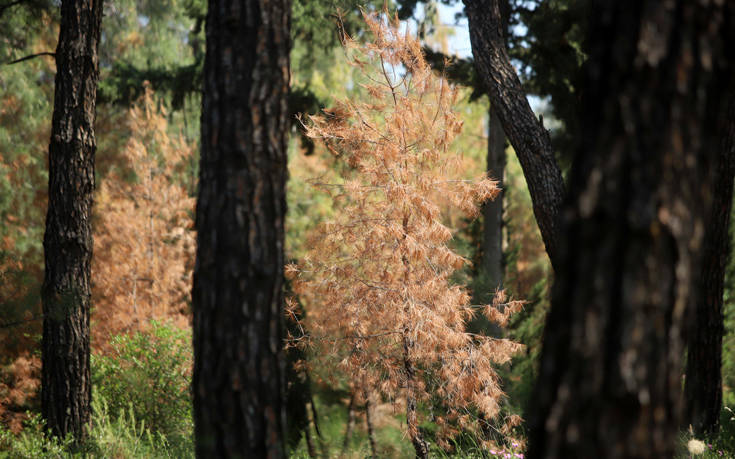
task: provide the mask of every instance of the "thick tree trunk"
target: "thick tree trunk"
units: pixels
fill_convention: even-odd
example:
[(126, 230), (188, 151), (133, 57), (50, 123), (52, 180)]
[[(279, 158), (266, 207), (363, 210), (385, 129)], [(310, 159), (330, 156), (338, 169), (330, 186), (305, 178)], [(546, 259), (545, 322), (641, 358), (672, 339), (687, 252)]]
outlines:
[(287, 160), (290, 12), (289, 0), (211, 0), (208, 7), (202, 117), (200, 183), (196, 217), (198, 244), (192, 296), (194, 317), (193, 329), (194, 357), (193, 385), (196, 450), (198, 457), (285, 457), (284, 361), (282, 357), (282, 331), (285, 195)]
[[(546, 189), (557, 195), (564, 189), (560, 176), (550, 164), (551, 146), (543, 130), (535, 127), (530, 109), (522, 100), (522, 92), (516, 78), (511, 75), (512, 67), (506, 53), (501, 52), (498, 34), (501, 22), (500, 9), (495, 7), (499, 0), (466, 0), (475, 60), (478, 71), (486, 85), (491, 88), (490, 97), (494, 104), (508, 100), (502, 121), (507, 130), (515, 135), (509, 138), (517, 153), (530, 189), (534, 210), (552, 265), (556, 268), (558, 263), (555, 253), (556, 239), (560, 237), (557, 225), (546, 223), (559, 214), (560, 199), (545, 196)], [(711, 245), (722, 239), (720, 233), (724, 224), (720, 213), (719, 218), (713, 215), (713, 224), (707, 225), (705, 240), (711, 248), (706, 249), (708, 259), (705, 263), (702, 282), (706, 291), (696, 303), (697, 317), (692, 323), (691, 333), (688, 342), (689, 354), (693, 357), (688, 364), (687, 373), (689, 383), (686, 390), (689, 420), (698, 432), (710, 432), (716, 430), (721, 399), (719, 354), (722, 331), (720, 286), (724, 281), (724, 269), (718, 257), (722, 254), (723, 245), (716, 249)], [(720, 202), (730, 199), (730, 195), (724, 194), (715, 198)], [(538, 149), (542, 154), (528, 154)]]
[(58, 436), (73, 435), (76, 440), (81, 439), (89, 422), (91, 393), (89, 323), (90, 307), (90, 267), (93, 246), (91, 220), (94, 185), (94, 159), (96, 144), (94, 131), (96, 96), (98, 77), (98, 49), (102, 12), (102, 0), (64, 0), (61, 4), (60, 35), (55, 57), (57, 66), (51, 141), (49, 148), (49, 197), (44, 240), (45, 272), (42, 294), (44, 316), (42, 350), (42, 412), (49, 432)]
[(731, 96), (729, 100), (730, 108), (727, 116), (728, 124), (722, 134), (722, 145), (719, 155), (715, 185), (715, 202), (706, 225), (702, 268), (700, 272), (700, 278), (702, 293), (696, 298), (690, 323), (688, 341), (688, 352), (685, 383), (686, 419), (687, 425), (691, 425), (697, 434), (708, 434), (715, 433), (719, 427), (720, 412), (722, 408), (722, 380), (721, 371), (722, 357), (724, 276), (729, 252), (729, 228), (735, 170), (735, 97)]
[(469, 22), (470, 37), (477, 71), (488, 89), (491, 105), (500, 120), (503, 129), (515, 151), (524, 172), (533, 203), (534, 212), (548, 254), (554, 266), (556, 262), (558, 231), (557, 217), (564, 197), (564, 184), (561, 172), (556, 162), (549, 135), (541, 123), (535, 116), (527, 100), (519, 79), (508, 57), (504, 35), (504, 23), (501, 12), (501, 0), (464, 0), (465, 9)]
[(698, 279), (704, 236), (715, 188), (713, 182), (719, 148), (717, 134), (725, 119), (721, 93), (732, 75), (732, 56), (723, 57), (724, 34), (734, 24), (724, 25), (724, 2), (701, 3), (682, 0), (667, 2), (597, 2), (590, 24), (588, 78), (583, 94), (584, 136), (571, 177), (552, 304), (545, 331), (543, 352), (530, 415), (530, 457), (673, 458), (680, 418), (682, 335), (687, 309), (700, 295)]

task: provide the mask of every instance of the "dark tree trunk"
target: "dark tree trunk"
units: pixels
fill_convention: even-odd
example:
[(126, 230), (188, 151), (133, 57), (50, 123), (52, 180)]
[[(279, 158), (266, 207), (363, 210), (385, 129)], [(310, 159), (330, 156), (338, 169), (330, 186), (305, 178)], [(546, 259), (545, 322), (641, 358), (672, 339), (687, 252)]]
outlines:
[(719, 148), (718, 133), (725, 118), (722, 96), (728, 80), (734, 77), (730, 68), (720, 68), (733, 62), (732, 56), (723, 57), (724, 35), (734, 25), (723, 21), (727, 2), (595, 2), (590, 25), (588, 75), (583, 94), (583, 139), (571, 176), (551, 310), (546, 325), (540, 368), (529, 418), (529, 457), (673, 458), (681, 411), (681, 362), (686, 310), (699, 296), (699, 272), (706, 225), (715, 191), (714, 180)]
[(284, 457), (285, 410), (284, 406), (284, 360), (282, 354), (282, 331), (285, 195), (287, 164), (288, 107), (290, 28), (290, 2), (286, 0), (210, 0), (208, 7), (201, 134), (200, 187), (196, 214), (197, 254), (192, 295), (193, 313), (194, 372), (193, 379), (196, 450), (198, 457)]
[[(551, 146), (544, 130), (535, 127), (530, 109), (522, 100), (521, 87), (511, 73), (513, 70), (507, 55), (501, 51), (499, 36), (502, 22), (498, 0), (465, 0), (477, 69), (485, 84), (492, 89), (489, 96), (495, 105), (507, 100), (501, 120), (506, 130), (515, 134), (509, 138), (520, 160), (530, 191), (536, 217), (552, 264), (556, 269), (558, 262), (555, 248), (559, 237), (558, 224), (553, 224), (554, 217), (560, 213), (558, 207), (562, 202), (558, 197), (564, 188), (561, 177), (556, 171), (557, 167), (551, 166)], [(689, 355), (694, 356), (689, 361), (687, 370), (688, 380), (686, 391), (688, 419), (699, 433), (716, 431), (721, 402), (720, 363), (722, 326), (722, 312), (721, 287), (725, 273), (720, 257), (725, 249), (722, 245), (721, 231), (725, 225), (721, 211), (705, 229), (705, 240), (707, 244), (702, 281), (705, 290), (696, 303), (697, 312), (693, 321), (688, 341)], [(716, 200), (721, 203), (731, 198), (724, 186), (718, 186)], [(548, 189), (553, 196), (544, 196)], [(531, 154), (534, 150), (542, 153)], [(719, 182), (725, 178), (720, 175)], [(722, 169), (729, 167), (723, 164)]]
[(557, 217), (564, 195), (564, 185), (561, 172), (556, 162), (549, 135), (541, 123), (535, 116), (527, 100), (519, 79), (508, 57), (504, 35), (504, 23), (501, 12), (501, 0), (464, 0), (465, 9), (469, 22), (470, 37), (477, 71), (488, 89), (491, 105), (500, 120), (503, 129), (515, 151), (524, 172), (532, 199), (535, 216), (548, 254), (553, 265), (555, 265), (558, 238)]
[[(483, 243), (484, 255), (483, 263), (485, 272), (490, 283), (497, 288), (503, 288), (504, 260), (502, 246), (503, 214), (503, 202), (504, 194), (503, 187), (504, 173), (506, 162), (506, 139), (501, 120), (492, 104), (489, 111), (488, 133), (487, 171), (490, 176), (499, 181), (501, 192), (494, 200), (486, 202), (483, 207), (484, 227), (484, 239)], [(499, 6), (504, 43), (506, 47), (510, 8), (508, 0), (500, 0)]]
[(352, 392), (348, 408), (348, 413), (346, 429), (341, 453), (343, 457), (348, 451), (349, 446), (352, 435), (353, 428), (355, 423), (355, 403), (356, 399), (355, 392)]
[(91, 219), (94, 185), (94, 159), (96, 144), (94, 131), (96, 96), (98, 77), (98, 49), (102, 12), (102, 0), (64, 0), (61, 4), (60, 36), (55, 56), (57, 68), (51, 139), (49, 149), (49, 195), (44, 242), (45, 270), (42, 297), (44, 318), (42, 349), (42, 412), (49, 432), (60, 437), (70, 434), (77, 440), (81, 439), (89, 422), (91, 393), (89, 323), (90, 307), (90, 268), (93, 246)]
[(707, 222), (703, 251), (703, 260), (700, 278), (702, 292), (695, 300), (690, 323), (688, 341), (688, 352), (685, 384), (686, 422), (698, 434), (712, 434), (718, 430), (720, 414), (722, 407), (722, 378), (721, 374), (723, 325), (723, 300), (724, 278), (729, 250), (729, 228), (735, 170), (735, 96), (729, 99), (730, 108), (727, 116), (728, 124), (722, 134), (722, 145), (719, 155), (715, 185), (715, 201)]
[(369, 392), (365, 391), (364, 393), (365, 405), (365, 415), (368, 438), (370, 446), (371, 453), (370, 457), (374, 458), (378, 458), (376, 442), (375, 438), (374, 427), (372, 419), (372, 405)]
[(419, 425), (417, 399), (416, 394), (417, 390), (416, 371), (411, 355), (413, 347), (413, 343), (407, 333), (408, 327), (404, 327), (403, 338), (403, 359), (405, 375), (406, 395), (406, 417), (408, 434), (414, 447), (416, 458), (420, 459), (424, 459), (428, 458), (429, 452), (429, 446), (424, 437)]
[[(483, 262), (485, 274), (492, 286), (502, 288), (503, 283), (504, 263), (502, 247), (503, 212), (503, 191), (493, 200), (486, 202), (483, 207), (484, 226), (483, 230), (484, 236), (483, 247), (484, 253)], [(492, 178), (499, 181), (499, 187), (503, 187), (503, 178), (506, 160), (505, 149), (505, 135), (500, 120), (492, 109), (489, 112), (489, 131), (487, 161), (487, 170)]]

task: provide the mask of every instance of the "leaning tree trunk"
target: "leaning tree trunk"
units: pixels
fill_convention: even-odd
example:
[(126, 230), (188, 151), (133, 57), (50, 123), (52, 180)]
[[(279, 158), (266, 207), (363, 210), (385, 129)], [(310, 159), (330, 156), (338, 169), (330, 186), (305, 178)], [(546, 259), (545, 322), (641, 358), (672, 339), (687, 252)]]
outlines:
[(707, 223), (703, 251), (704, 260), (700, 272), (700, 279), (702, 292), (693, 304), (692, 319), (689, 329), (686, 374), (685, 382), (686, 422), (698, 434), (703, 435), (717, 433), (722, 405), (722, 339), (724, 330), (723, 321), (723, 302), (724, 280), (729, 249), (729, 228), (735, 170), (735, 97), (732, 91), (729, 101), (730, 107), (727, 116), (728, 123), (723, 133), (715, 184), (715, 202)]
[(701, 295), (698, 278), (706, 226), (715, 190), (713, 182), (719, 151), (718, 133), (726, 118), (721, 96), (728, 80), (733, 78), (731, 56), (724, 56), (725, 31), (733, 28), (723, 20), (727, 2), (694, 2), (682, 0), (667, 2), (597, 2), (590, 25), (588, 75), (583, 94), (584, 138), (571, 176), (551, 310), (546, 325), (539, 377), (531, 404), (529, 457), (673, 458), (680, 418), (682, 336), (687, 307)]
[(91, 393), (89, 323), (90, 311), (90, 266), (93, 248), (91, 218), (94, 185), (94, 159), (96, 144), (94, 131), (96, 96), (98, 77), (98, 49), (102, 12), (102, 0), (62, 0), (60, 34), (55, 56), (57, 68), (51, 141), (49, 148), (49, 195), (44, 242), (45, 272), (42, 293), (43, 311), (42, 368), (42, 413), (50, 433), (62, 437), (70, 433), (77, 441), (81, 439), (90, 420), (90, 405)]
[(210, 0), (208, 7), (201, 134), (200, 188), (196, 213), (197, 255), (192, 296), (193, 312), (194, 373), (193, 379), (196, 450), (198, 457), (284, 457), (285, 412), (284, 407), (284, 360), (282, 356), (282, 331), (285, 195), (287, 157), (290, 24), (290, 2), (286, 0)]
[(505, 26), (501, 9), (506, 2), (502, 0), (464, 0), (465, 9), (469, 22), (470, 36), (475, 64), (478, 73), (487, 88), (491, 104), (502, 125), (504, 131), (515, 151), (523, 170), (532, 200), (534, 213), (551, 263), (555, 267), (558, 241), (558, 215), (564, 196), (564, 184), (561, 172), (556, 162), (549, 134), (531, 110), (519, 79), (511, 63), (506, 49)]

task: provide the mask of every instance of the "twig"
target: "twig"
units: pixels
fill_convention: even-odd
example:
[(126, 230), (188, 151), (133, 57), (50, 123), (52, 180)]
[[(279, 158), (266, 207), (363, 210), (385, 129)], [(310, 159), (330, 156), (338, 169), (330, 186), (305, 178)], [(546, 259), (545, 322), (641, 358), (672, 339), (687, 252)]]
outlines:
[(11, 65), (15, 64), (41, 56), (55, 56), (57, 55), (53, 52), (43, 52), (39, 53), (33, 54), (11, 61), (0, 65)]

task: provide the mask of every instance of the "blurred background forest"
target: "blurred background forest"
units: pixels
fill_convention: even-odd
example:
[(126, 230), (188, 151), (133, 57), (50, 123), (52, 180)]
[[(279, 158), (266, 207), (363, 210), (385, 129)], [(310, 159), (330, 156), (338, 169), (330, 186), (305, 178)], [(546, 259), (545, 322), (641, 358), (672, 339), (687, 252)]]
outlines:
[[(94, 237), (92, 331), (94, 418), (89, 451), (107, 457), (193, 457), (191, 398), (191, 330), (190, 291), (195, 249), (193, 223), (199, 159), (198, 154), (206, 2), (202, 0), (122, 0), (105, 3), (101, 43), (96, 133), (97, 137)], [(54, 89), (54, 60), (43, 53), (54, 51), (58, 37), (58, 4), (51, 0), (29, 0), (0, 4), (0, 423), (0, 450), (27, 457), (63, 451), (64, 445), (42, 439), (39, 417), (41, 306), (39, 289), (43, 279), (43, 237), (47, 195), (47, 162)], [(536, 224), (523, 172), (511, 148), (503, 142), (504, 156), (488, 166), (489, 102), (467, 56), (452, 56), (455, 31), (467, 26), (461, 8), (434, 1), (408, 1), (390, 4), (422, 39), (429, 61), (461, 87), (457, 108), (465, 126), (454, 147), (462, 153), (468, 177), (487, 171), (502, 182), (501, 221), (496, 224), (502, 256), (493, 258), (486, 252), (488, 218), (469, 220), (450, 212), (448, 226), (455, 229), (453, 249), (473, 262), (456, 276), (455, 281), (469, 286), (475, 303), (489, 303), (500, 284), (511, 297), (526, 299), (525, 308), (502, 330), (480, 319), (470, 325), (475, 331), (508, 337), (527, 346), (523, 353), (501, 368), (506, 398), (503, 413), (524, 416), (534, 382), (553, 272)], [(338, 10), (346, 32), (358, 39), (365, 30), (358, 8), (380, 9), (384, 1), (298, 0), (293, 1), (290, 108), (293, 122), (289, 147), (287, 258), (297, 263), (306, 256), (308, 235), (333, 212), (332, 201), (309, 184), (309, 178), (335, 175), (344, 165), (325, 149), (304, 136), (295, 114), (317, 112), (340, 98), (362, 98), (365, 88), (355, 84), (354, 68), (346, 64), (337, 27)], [(579, 0), (557, 0), (542, 2), (510, 1), (509, 48), (524, 85), (551, 134), (565, 174), (578, 126), (575, 120), (575, 73), (585, 58), (580, 50), (582, 6)], [(308, 373), (289, 372), (289, 448), (294, 457), (366, 457), (374, 447), (379, 457), (410, 457), (414, 450), (402, 431), (402, 413), (386, 402), (371, 406), (344, 381), (317, 367)], [(735, 263), (730, 256), (725, 284), (723, 362), (724, 407), (735, 408)], [(735, 413), (723, 409), (720, 435), (713, 440), (713, 455), (735, 453)], [(473, 451), (473, 438), (456, 437), (455, 451)], [(303, 357), (297, 349), (288, 354), (291, 364)]]

